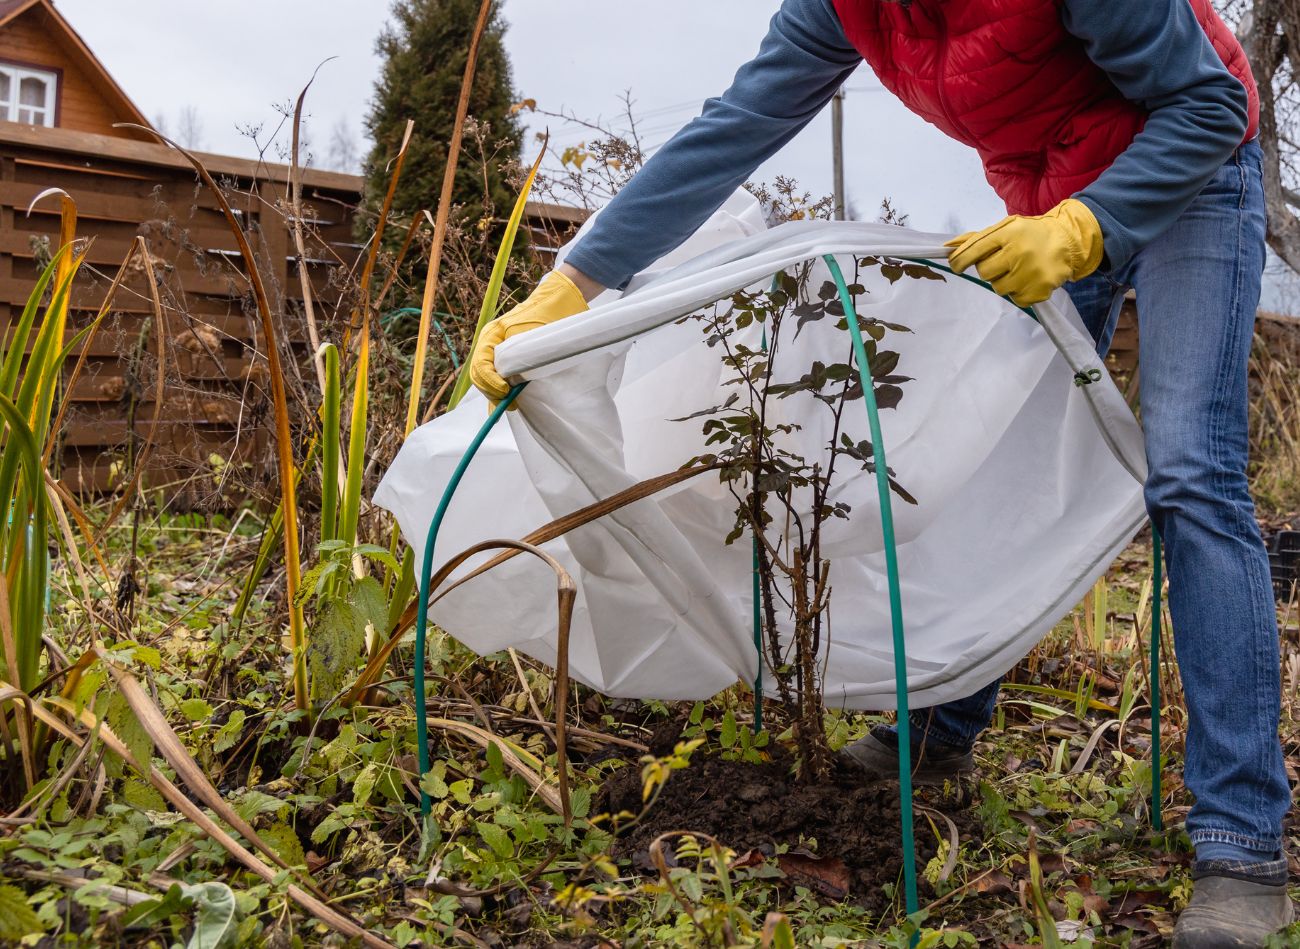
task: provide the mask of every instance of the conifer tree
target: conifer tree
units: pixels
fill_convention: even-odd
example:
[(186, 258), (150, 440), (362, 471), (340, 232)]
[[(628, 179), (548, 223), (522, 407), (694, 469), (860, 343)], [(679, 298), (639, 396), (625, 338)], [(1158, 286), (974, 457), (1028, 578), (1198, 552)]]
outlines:
[[(408, 151), (383, 244), (394, 251), (404, 236), (406, 222), (423, 209), (435, 212), (442, 186), (446, 160), (472, 34), (481, 0), (394, 0), (390, 22), (377, 40), (376, 49), (384, 61), (365, 126), (374, 144), (366, 163), (366, 206), (377, 213), (389, 183), (388, 163), (397, 153), (408, 118), (416, 123)], [(484, 194), (484, 169), (467, 138), (455, 176), (453, 203), (466, 207), (462, 222), (472, 228), (481, 221), (499, 222), (508, 217), (515, 196), (503, 173), (503, 162), (519, 157), (521, 131), (511, 108), (514, 100), (509, 63), (503, 40), (505, 29), (498, 10), (494, 10), (480, 44), (468, 112), (469, 119), (489, 125), (488, 141), (507, 143), (486, 169), (487, 195)], [(405, 303), (418, 305), (425, 264), (418, 253), (408, 256), (402, 279), (409, 287)], [(368, 228), (374, 218), (366, 215), (361, 226)], [(490, 268), (491, 254), (483, 264)]]

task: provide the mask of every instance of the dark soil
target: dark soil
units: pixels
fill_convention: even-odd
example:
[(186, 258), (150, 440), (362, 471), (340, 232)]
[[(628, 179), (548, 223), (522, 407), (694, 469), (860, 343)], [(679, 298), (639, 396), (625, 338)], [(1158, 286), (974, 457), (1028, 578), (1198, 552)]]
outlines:
[[(779, 753), (773, 760), (760, 763), (732, 761), (713, 756), (694, 758), (690, 767), (672, 774), (649, 813), (615, 841), (613, 856), (630, 859), (637, 868), (654, 873), (648, 850), (657, 836), (673, 830), (708, 833), (743, 856), (753, 850), (770, 857), (782, 843), (797, 854), (777, 861), (792, 881), (820, 892), (821, 896), (851, 900), (874, 912), (885, 912), (892, 905), (882, 886), (889, 883), (901, 889), (902, 873), (898, 782), (868, 781), (848, 766), (840, 766), (826, 782), (804, 786), (793, 777), (791, 759)], [(640, 769), (633, 764), (614, 773), (604, 786), (599, 804), (601, 811), (639, 813), (642, 807)], [(937, 789), (919, 788), (916, 801), (953, 819), (963, 841), (978, 837), (978, 823), (965, 800), (945, 799)], [(929, 820), (918, 812), (914, 820), (918, 875), (937, 852), (938, 842)], [(947, 836), (947, 824), (937, 818), (933, 823)], [(674, 840), (665, 841), (664, 852), (671, 858)], [(924, 897), (927, 887), (923, 879), (919, 885)]]

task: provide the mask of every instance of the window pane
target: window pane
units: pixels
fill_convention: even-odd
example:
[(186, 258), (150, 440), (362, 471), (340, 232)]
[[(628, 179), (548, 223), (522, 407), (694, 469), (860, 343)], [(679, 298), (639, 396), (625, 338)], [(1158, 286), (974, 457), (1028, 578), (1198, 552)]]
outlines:
[(11, 100), (11, 88), (12, 84), (10, 75), (6, 72), (0, 71), (0, 106), (7, 106)]
[(44, 109), (46, 105), (46, 99), (48, 87), (45, 80), (31, 76), (22, 78), (20, 85), (20, 94), (19, 101), (20, 105)]

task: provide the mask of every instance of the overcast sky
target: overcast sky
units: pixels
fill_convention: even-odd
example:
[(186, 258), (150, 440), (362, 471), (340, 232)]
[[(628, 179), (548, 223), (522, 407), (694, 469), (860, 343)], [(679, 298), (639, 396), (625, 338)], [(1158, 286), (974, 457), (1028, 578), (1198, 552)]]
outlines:
[[(257, 152), (242, 130), (260, 127), (265, 138), (281, 121), (275, 107), (293, 99), (322, 59), (338, 57), (322, 67), (308, 101), (311, 144), (318, 164), (328, 164), (334, 130), (347, 128), (361, 152), (362, 123), (379, 67), (373, 44), (388, 15), (385, 0), (229, 0), (219, 5), (170, 0), (57, 0), (57, 6), (145, 114), (179, 135), (187, 108), (200, 118), (199, 148), (248, 156)], [(516, 92), (553, 112), (570, 111), (585, 118), (618, 116), (624, 90), (633, 94), (648, 144), (659, 144), (698, 112), (702, 100), (725, 89), (736, 69), (755, 52), (778, 0), (659, 0), (652, 4), (629, 4), (600, 0), (504, 0)], [(846, 176), (850, 204), (861, 217), (875, 218), (882, 197), (889, 195), (916, 227), (940, 230), (989, 224), (1003, 213), (970, 150), (947, 140), (884, 93), (865, 67), (852, 78), (846, 103)], [(829, 110), (755, 176), (761, 180), (790, 174), (817, 194), (831, 191)], [(583, 140), (582, 130), (549, 120), (553, 143), (560, 146)]]

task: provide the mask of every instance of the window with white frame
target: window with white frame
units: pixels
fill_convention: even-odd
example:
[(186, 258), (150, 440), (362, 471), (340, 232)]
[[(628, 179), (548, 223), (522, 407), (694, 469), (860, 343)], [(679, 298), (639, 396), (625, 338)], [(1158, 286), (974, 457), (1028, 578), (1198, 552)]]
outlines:
[(34, 125), (51, 126), (55, 125), (55, 116), (57, 96), (57, 73), (0, 62), (0, 119)]

